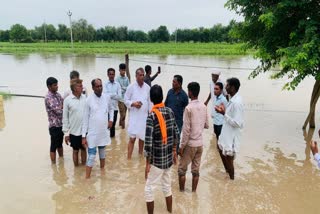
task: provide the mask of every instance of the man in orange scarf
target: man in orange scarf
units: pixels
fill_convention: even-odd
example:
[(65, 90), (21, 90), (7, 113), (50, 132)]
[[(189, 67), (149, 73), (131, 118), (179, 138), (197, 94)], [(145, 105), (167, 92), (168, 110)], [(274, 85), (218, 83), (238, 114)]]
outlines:
[(175, 121), (175, 119), (173, 111), (162, 103), (163, 97), (162, 87), (158, 85), (153, 85), (150, 90), (150, 98), (154, 105), (148, 116), (146, 124), (146, 130), (144, 150), (146, 160), (145, 179), (146, 177), (145, 196), (148, 213), (153, 213), (154, 207), (154, 202), (153, 191), (158, 181), (161, 179), (162, 189), (166, 199), (167, 211), (172, 212), (172, 203), (171, 180), (171, 174), (170, 172), (172, 164), (175, 164), (177, 159), (176, 148), (176, 144), (179, 140), (179, 131)]

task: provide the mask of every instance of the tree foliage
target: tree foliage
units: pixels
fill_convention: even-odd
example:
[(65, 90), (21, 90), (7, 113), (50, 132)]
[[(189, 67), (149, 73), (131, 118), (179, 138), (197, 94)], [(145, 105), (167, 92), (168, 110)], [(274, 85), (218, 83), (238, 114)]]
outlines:
[(12, 40), (14, 42), (22, 42), (28, 38), (28, 32), (25, 26), (18, 24), (13, 25), (10, 29), (10, 40)]
[(243, 24), (237, 26), (237, 34), (241, 40), (247, 42), (249, 48), (254, 48), (258, 50), (256, 56), (261, 59), (260, 65), (251, 73), (250, 77), (254, 78), (261, 73), (265, 72), (277, 65), (281, 65), (281, 70), (272, 75), (273, 78), (278, 78), (287, 77), (289, 80), (284, 88), (294, 90), (303, 79), (308, 76), (312, 76), (319, 81), (320, 77), (320, 47), (320, 5), (318, 0), (272, 0), (268, 1), (254, 0), (229, 0), (226, 5), (230, 9), (234, 10), (245, 18)]
[[(148, 33), (141, 30), (134, 30), (130, 29), (126, 26), (121, 26), (117, 27), (111, 26), (107, 26), (96, 29), (84, 19), (80, 19), (72, 22), (72, 28), (74, 41), (90, 42), (91, 41), (104, 41), (111, 42), (115, 41), (119, 42), (123, 41), (142, 42), (164, 42), (175, 41), (177, 37), (177, 42), (198, 42), (202, 43), (209, 42), (232, 42), (239, 41), (239, 38), (234, 38), (236, 34), (233, 30), (234, 26), (238, 26), (240, 24), (232, 21), (226, 26), (218, 24), (210, 28), (205, 28), (203, 27), (191, 29), (178, 29), (170, 34), (170, 33), (167, 27), (163, 25), (149, 31)], [(27, 31), (27, 34), (24, 33), (20, 35), (22, 40), (20, 41), (44, 41), (46, 36), (47, 41), (70, 41), (70, 28), (64, 24), (60, 24), (56, 27), (51, 24), (42, 24), (41, 26), (37, 26)], [(4, 31), (0, 31), (0, 41), (8, 41), (8, 37), (6, 35), (10, 34), (10, 30)], [(17, 41), (12, 37), (11, 41)]]

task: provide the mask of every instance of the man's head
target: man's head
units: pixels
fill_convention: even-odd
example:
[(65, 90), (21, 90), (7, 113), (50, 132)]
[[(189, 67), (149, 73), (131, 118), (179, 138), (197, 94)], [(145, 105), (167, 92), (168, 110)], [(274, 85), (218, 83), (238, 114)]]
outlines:
[(161, 103), (163, 99), (163, 92), (161, 86), (157, 85), (153, 85), (150, 90), (150, 98), (154, 105)]
[(212, 80), (215, 84), (217, 82), (221, 73), (220, 71), (214, 71), (211, 73), (212, 77)]
[(101, 96), (103, 88), (102, 87), (102, 83), (101, 79), (97, 78), (95, 80), (94, 78), (91, 82), (92, 88), (95, 94), (99, 97)]
[(126, 70), (126, 64), (122, 63), (119, 65), (119, 71), (121, 76), (125, 76)]
[(142, 86), (144, 82), (144, 69), (142, 68), (138, 68), (136, 71), (136, 80), (139, 85)]
[(57, 92), (58, 90), (58, 81), (57, 79), (53, 77), (48, 77), (50, 78), (47, 78), (46, 82), (48, 90), (53, 93)]
[(175, 90), (181, 89), (183, 81), (183, 79), (181, 75), (174, 75), (174, 77), (172, 83), (172, 88)]
[(195, 82), (190, 82), (192, 83), (189, 83), (187, 87), (188, 89), (188, 94), (189, 98), (193, 99), (191, 98), (193, 98), (197, 99), (200, 91), (200, 87), (199, 83)]
[(214, 90), (214, 94), (215, 96), (219, 96), (222, 92), (223, 88), (223, 84), (221, 82), (217, 82), (216, 84), (215, 82)]
[(145, 68), (146, 75), (151, 75), (152, 69), (150, 65), (146, 65)]
[(73, 94), (77, 96), (80, 96), (82, 92), (83, 88), (82, 84), (82, 80), (80, 79), (74, 79), (70, 81), (70, 87)]
[(70, 80), (77, 79), (81, 78), (80, 77), (80, 75), (78, 71), (74, 70), (70, 72)]
[(109, 80), (109, 81), (113, 82), (115, 77), (115, 69), (111, 68), (108, 68), (107, 72)]
[(227, 93), (231, 95), (232, 96), (234, 96), (238, 91), (240, 87), (240, 83), (239, 79), (233, 77), (228, 79), (227, 78), (227, 82), (226, 89)]

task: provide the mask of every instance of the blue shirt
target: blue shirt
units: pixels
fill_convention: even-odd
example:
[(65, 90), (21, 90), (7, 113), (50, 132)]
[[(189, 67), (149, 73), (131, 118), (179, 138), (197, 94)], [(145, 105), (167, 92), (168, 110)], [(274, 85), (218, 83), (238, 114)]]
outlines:
[(185, 108), (188, 104), (188, 97), (185, 91), (182, 89), (177, 93), (172, 89), (171, 88), (168, 92), (165, 102), (165, 106), (171, 108), (174, 113), (176, 122), (180, 131), (183, 123), (183, 113)]
[(119, 83), (121, 87), (121, 99), (118, 101), (124, 102), (124, 95), (126, 91), (128, 86), (129, 86), (130, 82), (127, 76), (122, 77), (121, 75), (117, 77), (115, 81)]
[[(223, 125), (224, 121), (224, 115), (221, 115), (223, 114), (216, 112), (214, 109), (213, 114), (213, 121), (214, 125)], [(214, 102), (213, 110), (215, 106), (218, 106), (222, 104), (225, 106), (226, 109), (228, 102), (226, 98), (223, 94), (219, 94), (221, 95), (217, 96)]]

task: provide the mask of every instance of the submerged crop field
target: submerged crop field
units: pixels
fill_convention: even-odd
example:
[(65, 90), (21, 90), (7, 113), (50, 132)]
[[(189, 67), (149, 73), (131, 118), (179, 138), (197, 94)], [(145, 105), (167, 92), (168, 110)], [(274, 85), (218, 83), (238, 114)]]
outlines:
[(0, 53), (17, 53), (15, 54), (23, 53), (64, 53), (87, 54), (121, 54), (125, 53), (134, 54), (148, 54), (171, 55), (246, 55), (252, 51), (246, 51), (242, 43), (231, 44), (227, 43), (143, 43), (121, 42), (98, 42), (78, 43), (74, 43), (74, 48), (71, 48), (71, 43), (60, 42), (38, 43), (22, 43), (0, 42)]

